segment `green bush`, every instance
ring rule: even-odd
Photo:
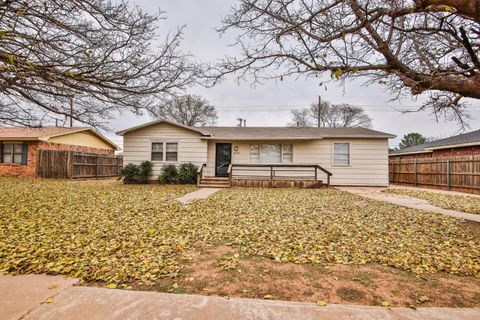
[[[179,166],[178,173],[178,183],[183,184],[196,184],[197,176],[197,166],[191,163],[184,163]]]
[[[162,184],[170,184],[177,183],[178,181],[178,171],[176,166],[172,164],[167,164],[169,165],[164,165],[159,176],[159,183]]]
[[[137,165],[130,163],[129,163],[122,169],[120,173],[120,177],[125,179],[126,180],[138,180],[140,175],[140,167]]]
[[[145,161],[141,163],[139,167],[139,179],[146,182],[147,181],[152,177],[153,173],[153,163],[150,161]]]

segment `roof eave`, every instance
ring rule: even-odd
[[[480,141],[476,141],[476,142],[465,143],[455,144],[445,145],[439,146],[435,146],[426,148],[426,150],[437,150],[453,148],[467,147],[471,146],[475,146],[480,145]]]
[[[431,153],[434,151],[427,150],[424,150],[420,151],[405,152],[399,153],[389,153],[389,156],[398,156],[403,155],[418,154],[427,153]]]

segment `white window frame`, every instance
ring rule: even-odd
[[[292,143],[253,143],[249,145],[249,163],[252,164],[293,164],[294,162],[294,157],[295,151],[294,144]],[[279,145],[282,147],[280,148],[281,154],[281,162],[279,163],[271,163],[261,162],[261,145]],[[284,145],[291,145],[292,147],[292,161],[289,163],[285,163],[284,160],[284,154],[283,149],[284,151]],[[251,146],[253,145],[257,145],[259,153],[258,154],[259,162],[252,162],[251,157]]]
[[[331,156],[332,162],[332,167],[351,167],[351,143],[347,141],[343,142],[332,142],[332,158]],[[348,164],[336,164],[335,161],[335,144],[347,144],[348,146]]]
[[[180,142],[177,140],[151,140],[150,143],[150,161],[154,163],[173,163],[175,164],[180,162]],[[175,161],[167,161],[166,158],[166,147],[167,143],[176,143],[177,145],[177,160]],[[152,158],[153,144],[157,144],[158,143],[162,143],[163,145],[163,157],[162,155],[163,160],[162,161],[156,160],[152,160]]]

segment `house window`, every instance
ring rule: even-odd
[[[178,161],[178,143],[164,142],[154,142],[156,143],[152,143],[152,147],[151,158],[152,161],[169,161],[174,162]]]
[[[178,143],[166,143],[166,161],[177,161],[178,159]]]
[[[259,144],[255,145],[250,145],[250,163],[276,164],[277,163],[291,163],[293,160],[293,148],[291,144],[284,144],[286,145],[278,144]]]
[[[152,143],[152,151],[151,160],[154,161],[163,161],[163,142],[161,143]]]
[[[333,148],[333,165],[338,166],[349,166],[350,164],[350,144],[348,143],[334,143]]]
[[[3,144],[1,157],[3,163],[12,163],[21,164],[23,163],[22,158],[23,158],[22,154],[23,146],[22,144]]]

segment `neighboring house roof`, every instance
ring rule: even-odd
[[[433,152],[433,150],[462,147],[480,145],[480,130],[476,130],[471,132],[450,137],[414,146],[392,151],[391,150],[390,155],[401,155],[421,153],[426,153]]]
[[[307,140],[327,138],[393,138],[396,136],[386,133],[364,128],[308,128],[286,127],[217,127],[213,126],[207,127],[189,127],[171,121],[163,120],[157,120],[145,124],[117,132],[120,135],[163,122],[181,127],[200,133],[206,139],[252,140],[286,140],[290,139],[299,140]]]
[[[70,134],[82,132],[87,132],[91,133],[112,147],[116,150],[120,150],[118,146],[102,135],[91,128],[87,127],[49,127],[37,128],[15,127],[0,127],[0,140],[8,140],[31,141],[48,141],[50,138],[68,135]]]
[[[162,119],[158,119],[150,122],[145,123],[140,125],[125,129],[121,131],[116,132],[117,135],[121,135],[122,136],[127,133],[134,131],[151,126],[156,124],[163,123],[167,123],[176,126],[184,128],[192,131],[197,132],[203,135],[208,135],[208,133],[204,133],[200,128],[187,126],[179,123],[167,120]]]

